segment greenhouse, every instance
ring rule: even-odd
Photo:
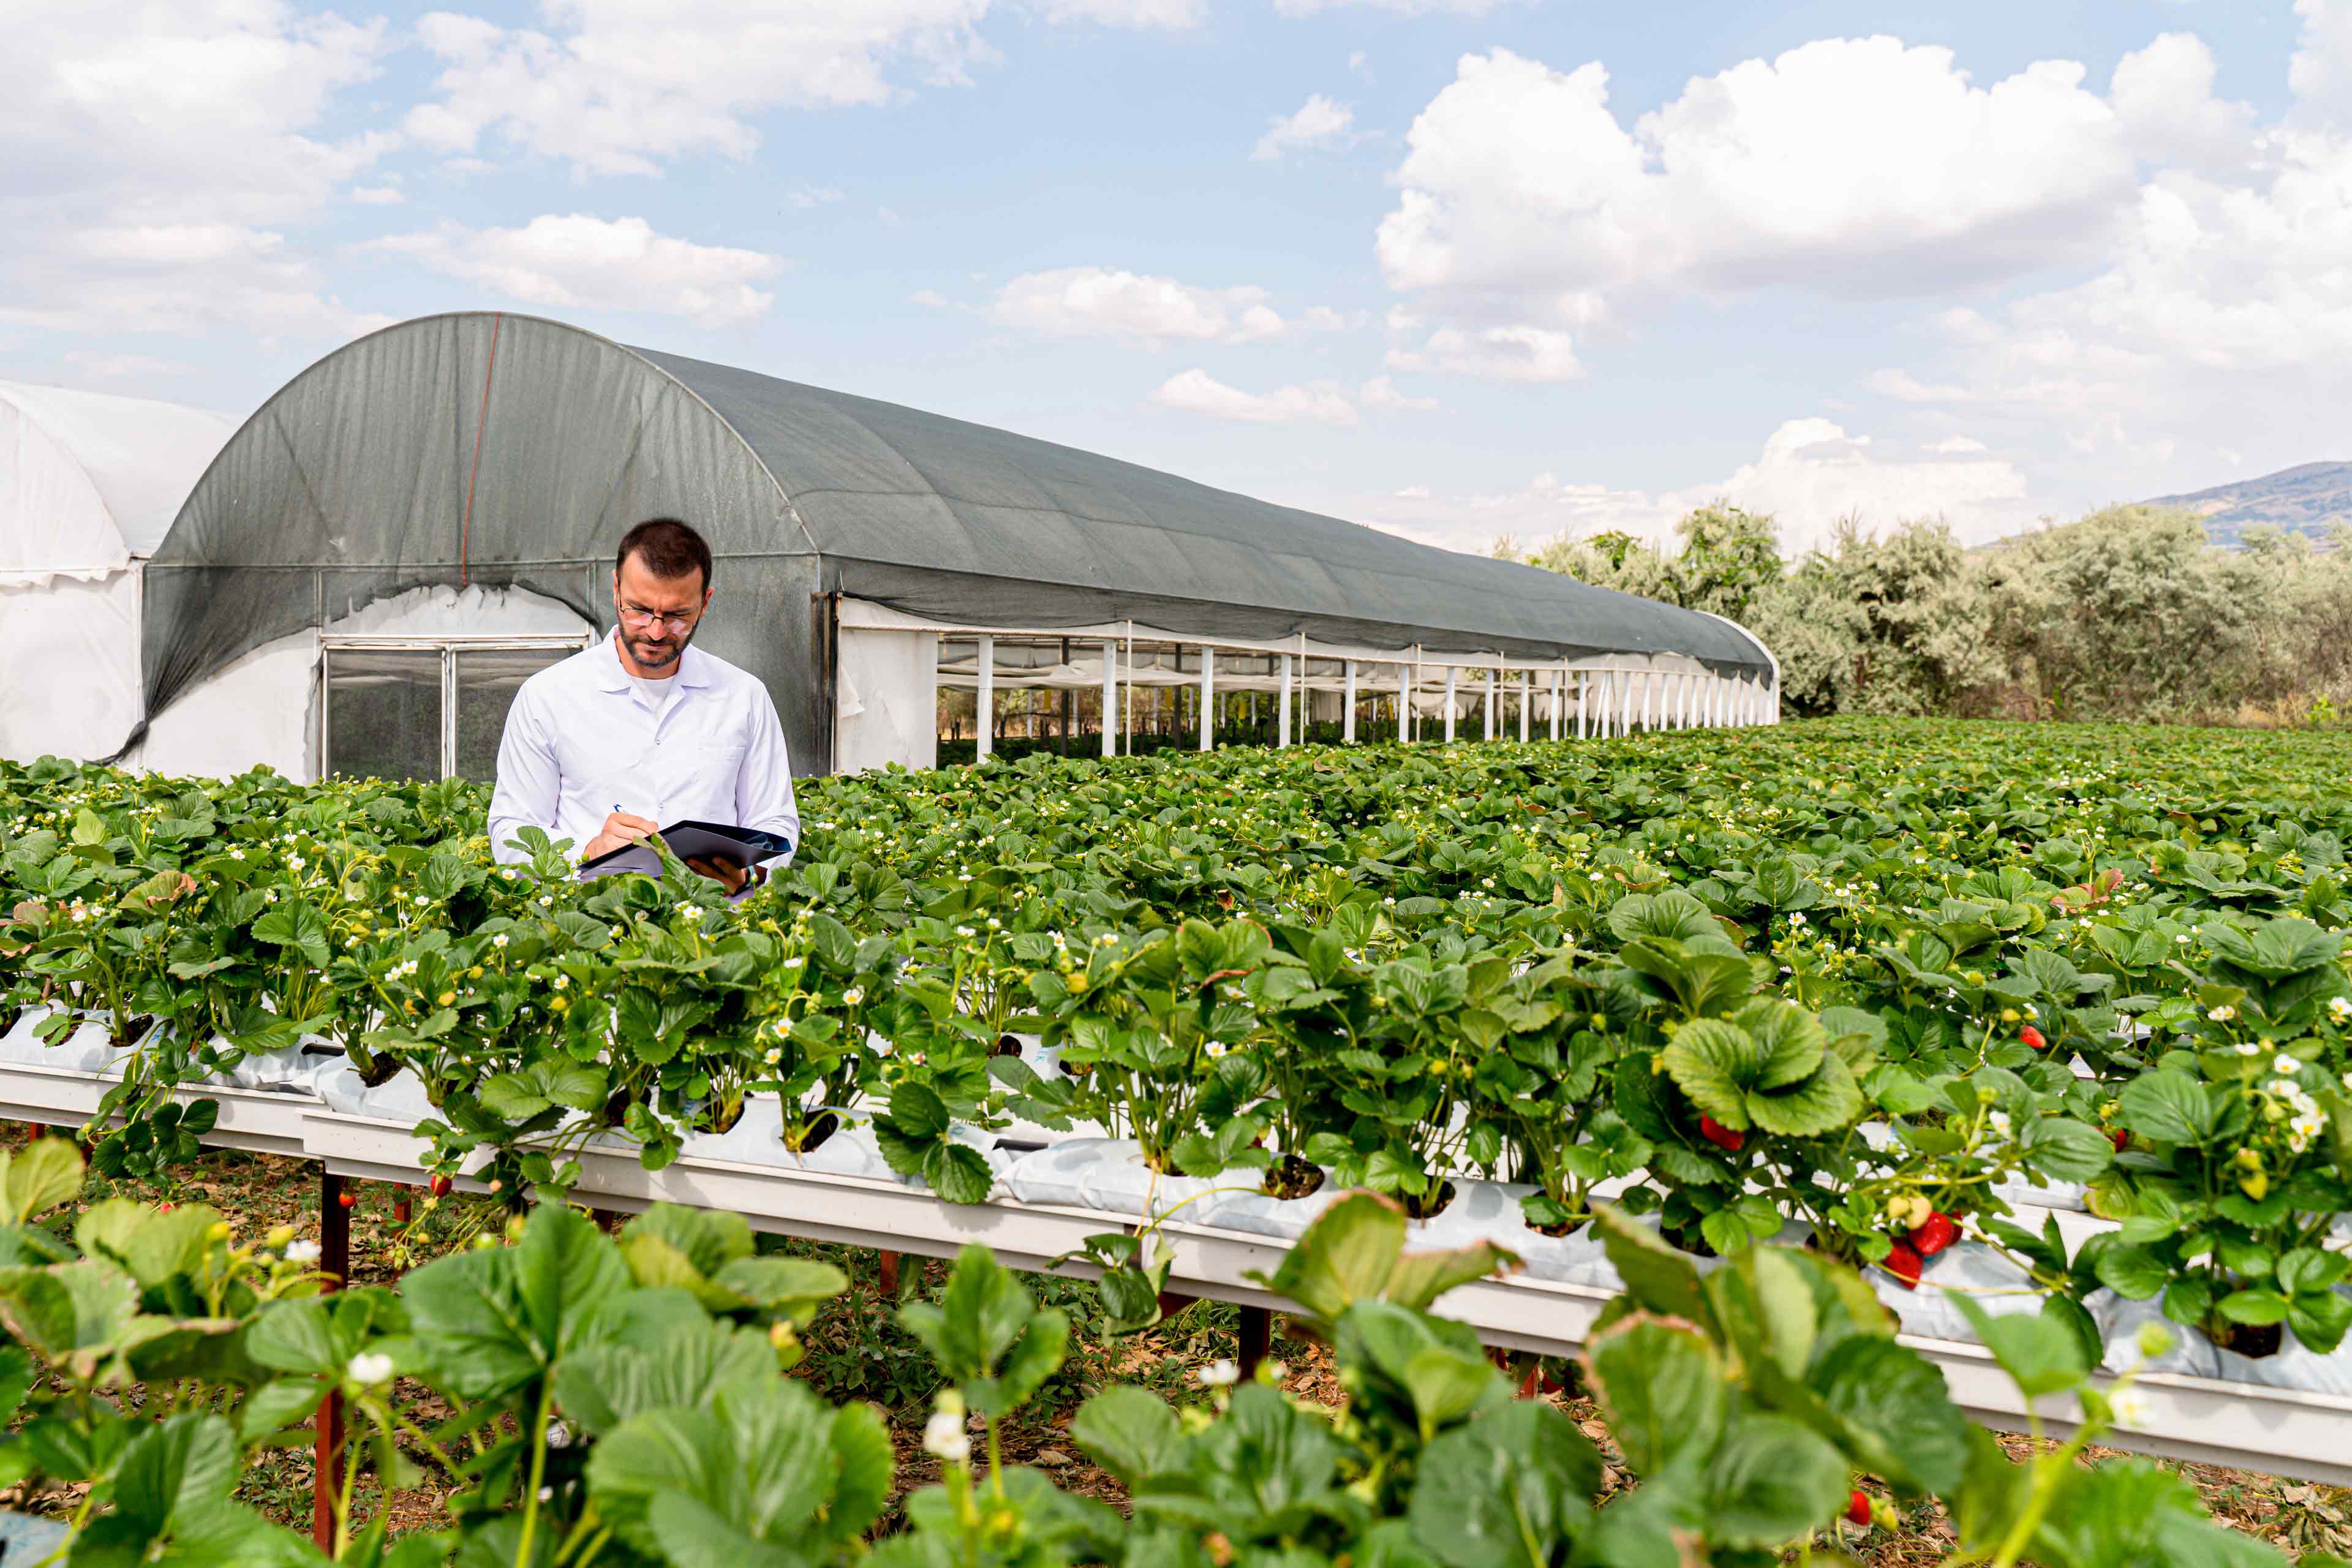
[[[933,764],[968,730],[965,755],[993,750],[1000,735],[1116,752],[1229,741],[1530,739],[1771,721],[1777,715],[1778,665],[1759,641],[1733,624],[1507,563],[1459,554],[1047,442],[746,371],[625,346],[560,323],[508,313],[425,318],[362,339],[311,366],[258,410],[196,485],[145,574],[144,723],[131,761],[171,772],[214,771],[225,742],[291,775],[488,776],[508,702],[520,680],[610,627],[608,573],[618,535],[647,515],[688,518],[711,541],[717,595],[701,645],[764,679],[802,773]]]
[[[142,573],[205,466],[234,431],[234,420],[205,410],[163,402],[0,382],[0,615],[8,631],[12,658],[38,678],[11,679],[0,692],[0,757],[26,760],[49,752],[100,756],[120,745],[141,716],[140,618]]]

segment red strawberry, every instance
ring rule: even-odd
[[[2112,1130],[2111,1136],[2115,1151],[2118,1154],[2126,1151],[2129,1141],[2129,1134],[2122,1129]]]
[[[429,1184],[429,1193],[436,1198],[446,1196],[452,1189],[454,1183],[447,1174],[436,1174],[431,1179]]]
[[[1700,1120],[1700,1131],[1704,1138],[1727,1152],[1738,1152],[1744,1145],[1744,1133],[1725,1127],[1711,1117],[1702,1113]]]
[[[1908,1289],[1916,1289],[1921,1275],[1922,1259],[1918,1252],[1907,1244],[1896,1243],[1881,1266]]]
[[[2034,1050],[2045,1049],[2048,1042],[2035,1026],[2026,1025],[2020,1030],[2020,1037],[2026,1046]]]
[[[1951,1246],[1958,1238],[1958,1227],[1951,1216],[1937,1210],[1908,1233],[1910,1246],[1923,1258],[1932,1258]]]
[[[347,1189],[338,1194],[338,1201],[341,1206],[346,1209],[354,1207],[358,1200],[355,1193]]]
[[[1844,1515],[1845,1520],[1858,1526],[1868,1527],[1872,1521],[1872,1510],[1871,1500],[1866,1493],[1858,1489],[1851,1489],[1849,1500]]]

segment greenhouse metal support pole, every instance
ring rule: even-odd
[[[1413,705],[1421,682],[1421,651],[1416,644],[1410,675],[1410,688],[1406,686],[1406,678],[1401,666],[1400,724],[1402,742],[1409,744],[1414,741],[1415,718]]]
[[[1342,743],[1354,743],[1357,738],[1358,663],[1354,658],[1344,660],[1344,700],[1342,731]]]
[[[992,754],[994,695],[993,635],[981,634],[977,639],[975,705],[976,712],[976,761],[984,761]]]
[[[1576,679],[1576,738],[1580,741],[1588,739],[1588,712],[1591,683],[1589,672],[1579,670]]]
[[[1117,755],[1118,696],[1118,644],[1106,639],[1101,645],[1103,662],[1102,683],[1102,722],[1101,753],[1106,759]]]
[[[1280,654],[1279,679],[1279,709],[1277,717],[1276,744],[1278,750],[1292,745],[1293,732],[1294,681],[1294,663],[1292,655],[1286,652]]]
[[[1490,742],[1497,738],[1498,727],[1497,710],[1500,692],[1499,667],[1489,668],[1484,707],[1484,739]]]
[[[1549,738],[1554,743],[1562,740],[1563,708],[1567,671],[1556,668],[1551,673],[1550,689],[1549,704]]]
[[[1214,671],[1215,649],[1204,644],[1201,649],[1202,665],[1200,685],[1200,724],[1199,751],[1205,752],[1213,750],[1215,725],[1214,711]]]
[[[333,1552],[338,1512],[337,1500],[343,1436],[343,1413],[340,1392],[329,1392],[315,1415],[314,1487],[314,1541],[322,1552]],[[321,1290],[334,1291],[346,1286],[350,1270],[350,1212],[343,1201],[350,1192],[345,1178],[322,1166],[320,1182]]]
[[[1530,738],[1531,711],[1534,694],[1534,676],[1532,671],[1523,670],[1521,674],[1518,721],[1518,739],[1521,743],[1527,743]]]
[[[1455,740],[1456,721],[1456,668],[1449,664],[1445,669],[1444,740],[1450,745]]]

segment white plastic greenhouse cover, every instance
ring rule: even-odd
[[[88,760],[112,752],[142,715],[140,561],[157,548],[195,481],[235,429],[236,421],[212,412],[163,402],[0,382],[0,613],[11,637],[10,679],[0,689],[0,755],[24,760],[50,752]]]
[[[158,401],[0,381],[0,585],[43,587],[60,576],[89,582],[127,568],[131,559],[153,553],[203,471],[236,427],[236,420],[206,410]]]

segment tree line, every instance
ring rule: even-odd
[[[1933,715],[2271,725],[2333,724],[2352,704],[2352,529],[2339,524],[2328,542],[2264,528],[2248,529],[2240,552],[2214,547],[2194,513],[2142,505],[2118,506],[1969,549],[1941,521],[1914,520],[1874,534],[1850,517],[1837,522],[1828,546],[1784,559],[1774,518],[1718,502],[1683,517],[1672,552],[1621,531],[1556,540],[1530,551],[1499,539],[1491,552],[1604,586],[1727,616],[1754,630],[1781,660],[1784,706],[1792,714]]]

